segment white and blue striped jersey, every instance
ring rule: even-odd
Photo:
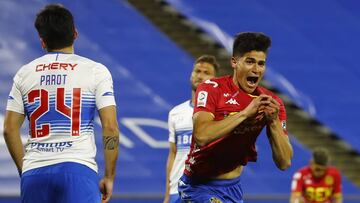
[[[36,168],[64,162],[74,162],[86,165],[97,172],[97,165],[95,161],[96,149],[94,138],[94,116],[96,109],[100,109],[107,106],[115,105],[112,77],[107,68],[101,64],[75,54],[53,53],[49,53],[23,66],[16,74],[13,80],[13,85],[8,99],[7,110],[16,112],[26,115],[29,121],[29,138],[25,146],[25,155],[23,161],[23,172]]]
[[[171,170],[169,179],[170,181],[170,194],[178,194],[178,182],[183,173],[185,165],[185,161],[187,158],[187,154],[189,153],[192,136],[193,126],[192,118],[193,112],[193,107],[189,99],[188,101],[182,103],[176,106],[169,112],[168,120],[169,138],[169,142],[176,143],[176,155],[173,164],[172,170]]]

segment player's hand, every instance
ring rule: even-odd
[[[252,117],[257,116],[264,113],[264,107],[268,105],[270,105],[271,101],[270,100],[271,97],[267,95],[263,94],[259,96],[251,101],[251,103],[243,110],[247,117]]]
[[[103,178],[102,178],[99,184],[100,190],[102,194],[102,203],[108,203],[112,195],[113,189],[113,183],[114,179],[113,178],[109,178],[105,177]]]
[[[263,112],[265,117],[268,122],[270,122],[278,118],[278,114],[280,109],[280,105],[274,98],[270,97],[271,98],[268,98],[269,103],[265,105],[261,105],[259,109],[259,111]]]

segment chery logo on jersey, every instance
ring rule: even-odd
[[[201,107],[199,106],[205,107],[206,105],[207,100],[208,92],[204,91],[200,91],[198,94],[197,103],[197,107]]]
[[[40,64],[36,66],[36,72],[50,70],[74,70],[74,69],[78,64],[65,63],[53,62],[55,63],[44,64]]]

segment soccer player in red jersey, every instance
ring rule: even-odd
[[[233,46],[233,54],[231,60],[231,65],[234,70],[233,75],[208,80],[198,86],[196,93],[193,120],[194,124],[191,148],[186,162],[184,174],[179,183],[179,192],[184,202],[233,202],[240,203],[244,201],[240,181],[240,177],[243,167],[249,161],[257,161],[257,154],[255,144],[257,137],[265,126],[272,152],[273,160],[279,169],[284,170],[290,166],[293,153],[286,131],[286,112],[282,100],[270,91],[260,86],[259,83],[264,76],[267,51],[271,44],[271,39],[262,33],[248,32],[237,34]]]
[[[290,203],[342,203],[341,175],[338,170],[334,167],[328,164],[329,160],[329,156],[326,150],[319,148],[313,151],[312,159],[310,161],[309,166],[304,167],[300,169],[294,174],[291,187],[291,192]]]

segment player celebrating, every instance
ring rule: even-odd
[[[4,136],[7,146],[21,177],[21,196],[22,202],[57,202],[78,203],[101,202],[100,189],[103,195],[102,202],[108,202],[112,194],[116,163],[118,154],[119,132],[118,128],[112,78],[106,67],[87,58],[74,54],[73,43],[78,34],[74,25],[73,17],[69,10],[58,4],[50,4],[38,13],[35,22],[35,26],[39,34],[42,47],[46,49],[47,53],[22,67],[15,75],[8,101],[4,125]],[[105,161],[105,175],[100,182],[97,173],[97,165],[95,161],[96,149],[94,140],[93,121],[96,107],[99,111],[102,127]],[[26,115],[29,120],[29,139],[25,146],[25,154],[20,137],[20,129]]]
[[[234,72],[232,76],[227,76],[205,81],[197,89],[193,116],[194,126],[190,153],[186,162],[184,174],[181,178],[179,184],[179,192],[183,201],[199,203],[210,202],[243,202],[240,178],[243,167],[249,161],[256,161],[257,157],[255,142],[262,129],[266,126],[266,130],[272,151],[273,159],[279,169],[284,170],[290,166],[293,152],[286,132],[286,113],[282,100],[268,90],[258,85],[264,74],[267,51],[271,44],[271,39],[262,33],[249,32],[237,34],[233,46],[233,52],[231,63]]]
[[[188,100],[174,107],[169,113],[168,121],[169,131],[169,140],[170,146],[167,164],[166,183],[166,191],[164,201],[164,203],[180,203],[180,198],[178,194],[178,181],[183,173],[188,152],[189,152],[192,135],[193,124],[192,122],[193,106],[195,98],[195,92],[198,85],[208,79],[215,77],[217,71],[219,66],[214,56],[207,55],[203,55],[196,60],[194,64],[190,79],[192,91],[191,100]]]
[[[329,166],[329,156],[326,150],[321,148],[316,148],[313,152],[309,165],[300,169],[294,174],[291,187],[291,192],[290,203],[342,203],[341,176],[339,172],[335,167]]]

